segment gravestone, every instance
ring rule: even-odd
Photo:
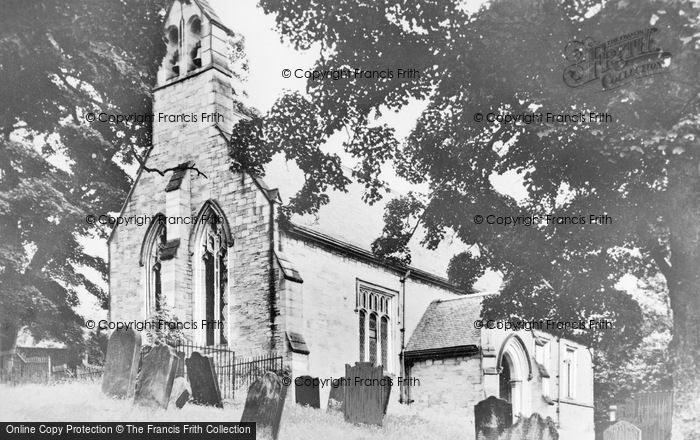
[[[344,387],[344,404],[343,409],[345,421],[355,424],[369,424],[382,426],[383,420],[390,395],[391,383],[389,376],[384,376],[382,366],[375,366],[370,362],[358,362],[352,367],[346,363],[346,374],[347,382]]]
[[[133,397],[137,378],[140,357],[141,343],[141,335],[132,329],[123,331],[114,331],[109,338],[102,382],[102,392],[110,397],[129,398]]]
[[[559,440],[559,435],[556,426],[552,419],[548,416],[545,420],[538,413],[534,413],[528,418],[521,417],[517,423],[506,429],[498,436],[498,440]]]
[[[215,369],[214,360],[210,357],[203,356],[198,352],[193,352],[190,358],[186,359],[187,373],[192,391],[193,403],[214,406],[219,408],[223,408],[223,406],[219,384]]]
[[[331,381],[331,389],[330,389],[327,407],[327,411],[343,411],[344,403],[344,386],[345,378],[340,378],[335,380]]]
[[[624,421],[619,421],[604,430],[603,435],[603,440],[641,440],[642,436],[642,430],[630,422]]]
[[[162,408],[167,409],[177,369],[178,360],[178,356],[173,348],[165,345],[160,345],[153,348],[144,356],[138,381],[137,383],[134,402],[142,405]]]
[[[177,351],[178,361],[178,366],[176,374],[176,378],[179,377],[185,377],[185,361],[186,353],[181,351]]]
[[[478,403],[474,406],[476,437],[477,440],[497,440],[499,435],[505,431],[512,423],[512,405],[506,401],[499,399],[494,396],[491,396],[486,399]]]
[[[266,372],[263,376],[255,381],[249,388],[243,413],[241,417],[241,422],[256,422],[259,436],[260,429],[271,429],[272,439],[276,440],[279,432],[280,423],[288,387],[284,385],[281,378],[274,373],[270,372]]]
[[[176,377],[173,383],[173,388],[172,388],[169,406],[174,406],[180,410],[187,402],[191,394],[185,377]],[[179,366],[179,360],[178,363]]]
[[[390,399],[390,395],[392,387],[389,385],[384,387],[383,388],[384,393],[383,410],[383,415],[386,415],[387,410],[389,401]],[[386,383],[390,384],[392,383],[392,379],[388,376],[384,376],[385,382]]]
[[[320,408],[320,379],[309,376],[300,376],[295,379],[295,393],[296,403],[303,406],[309,406],[313,408]]]

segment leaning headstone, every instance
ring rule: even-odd
[[[624,421],[619,421],[604,430],[603,435],[603,440],[641,440],[642,436],[642,430],[630,422]]]
[[[144,356],[136,388],[135,397],[135,403],[141,404],[146,406],[159,407],[167,409],[177,369],[178,360],[178,356],[173,348],[165,345],[160,345],[153,348],[148,354]]]
[[[384,395],[383,406],[383,415],[386,415],[387,410],[390,398],[390,395],[392,387],[391,386],[392,380],[390,376],[384,376],[385,384],[389,384],[382,387]]]
[[[180,410],[188,401],[191,395],[189,387],[186,378],[182,377],[176,377],[173,383],[173,388],[172,388],[169,406],[174,406]]]
[[[255,381],[249,388],[243,413],[241,418],[241,422],[256,422],[258,429],[267,430],[271,430],[272,438],[276,440],[278,436],[281,418],[288,387],[284,385],[281,378],[272,372],[267,372],[260,378]]]
[[[219,384],[215,369],[214,360],[210,357],[203,356],[198,352],[193,352],[190,358],[186,359],[187,373],[192,391],[193,403],[218,407],[223,409],[223,406]]]
[[[300,376],[295,379],[295,393],[296,403],[303,406],[308,406],[314,408],[320,408],[320,383],[319,378],[315,378],[307,375],[308,376]]]
[[[538,413],[534,413],[528,418],[521,417],[515,424],[508,428],[498,436],[498,440],[528,440],[532,439],[541,440],[559,440],[559,435],[556,426],[552,419],[548,416],[545,420]]]
[[[141,335],[132,329],[129,329],[124,331],[120,330],[113,332],[109,339],[103,375],[102,386],[102,392],[110,397],[129,398],[133,397],[137,378],[140,357],[141,343]]]
[[[369,362],[358,362],[352,367],[347,364],[345,377],[349,378],[344,389],[344,405],[343,409],[345,421],[354,424],[370,424],[382,426],[385,413],[389,398],[391,386],[390,380],[383,373],[382,366],[375,366]]]
[[[331,381],[331,389],[330,389],[327,407],[327,411],[343,411],[344,403],[344,386],[345,378],[339,378]]]
[[[474,408],[476,436],[476,440],[497,440],[499,436],[512,424],[512,405],[505,400],[499,399],[494,396],[491,396],[486,399],[476,404]]]

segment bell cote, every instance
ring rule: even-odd
[[[157,87],[162,87],[209,69],[214,68],[230,76],[230,70],[228,66],[227,52],[228,48],[227,43],[228,37],[233,35],[232,31],[223,24],[206,0],[174,0],[167,11],[164,29],[164,34],[167,50],[158,73]]]

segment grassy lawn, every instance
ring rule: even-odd
[[[30,384],[14,386],[0,385],[0,421],[20,422],[25,421],[47,422],[52,421],[91,422],[211,422],[240,420],[245,396],[241,392],[235,401],[226,402],[224,409],[219,409],[188,404],[183,409],[155,410],[132,405],[131,401],[110,399],[100,393],[100,383],[84,382],[73,382],[51,385],[38,385]],[[421,439],[467,440],[474,437],[474,427],[468,423],[462,409],[446,408],[434,408],[424,409],[397,405],[385,416],[383,427],[355,426],[344,422],[342,414],[288,404],[284,410],[279,440],[306,440],[310,439],[341,440],[383,439],[390,440]]]

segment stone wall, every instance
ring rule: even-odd
[[[344,366],[359,361],[359,316],[356,310],[356,291],[358,279],[397,292],[401,291],[400,277],[404,274],[376,264],[330,250],[314,242],[293,237],[284,232],[280,234],[282,252],[298,271],[304,281],[285,301],[302,314],[302,318],[289,316],[291,329],[303,335],[310,351],[309,360],[309,371],[299,372],[323,378],[340,377],[344,374]],[[430,302],[436,299],[454,298],[455,294],[441,287],[409,278],[406,284],[406,344]],[[398,302],[392,321],[392,358],[389,372],[396,377],[400,374],[400,321]],[[325,405],[329,391],[327,387],[321,390],[321,400]],[[392,392],[391,402],[398,402],[399,391],[397,386]]]
[[[419,380],[410,389],[410,397],[414,405],[429,406],[443,406],[453,408],[460,408],[460,414],[464,414],[470,419],[469,424],[473,426],[473,407],[484,398],[480,356],[462,356],[444,359],[433,359],[417,361],[410,367],[410,376]]]
[[[187,171],[180,189],[166,194],[165,188],[172,174],[167,172],[165,178],[154,172],[144,172],[139,177],[122,215],[126,217],[161,213],[167,216],[197,216],[207,200],[215,201],[221,208],[230,226],[234,244],[229,250],[229,345],[242,355],[253,354],[275,349],[274,321],[278,312],[270,305],[270,244],[271,212],[270,203],[251,176],[231,173],[227,143],[213,122],[203,122],[201,113],[219,112],[224,117],[218,124],[227,132],[241,116],[232,111],[232,93],[228,77],[217,69],[203,69],[185,79],[168,85],[155,91],[154,114],[194,114],[199,122],[154,123],[153,147],[147,162],[149,167],[165,169],[190,160],[206,178],[193,171]],[[110,240],[110,266],[111,320],[145,319],[145,269],[139,265],[139,254],[148,226],[121,225]],[[193,245],[191,241],[195,225],[168,225],[168,239],[179,237],[180,244],[174,259],[162,262],[163,291],[169,304],[181,320],[191,320],[193,307]]]

